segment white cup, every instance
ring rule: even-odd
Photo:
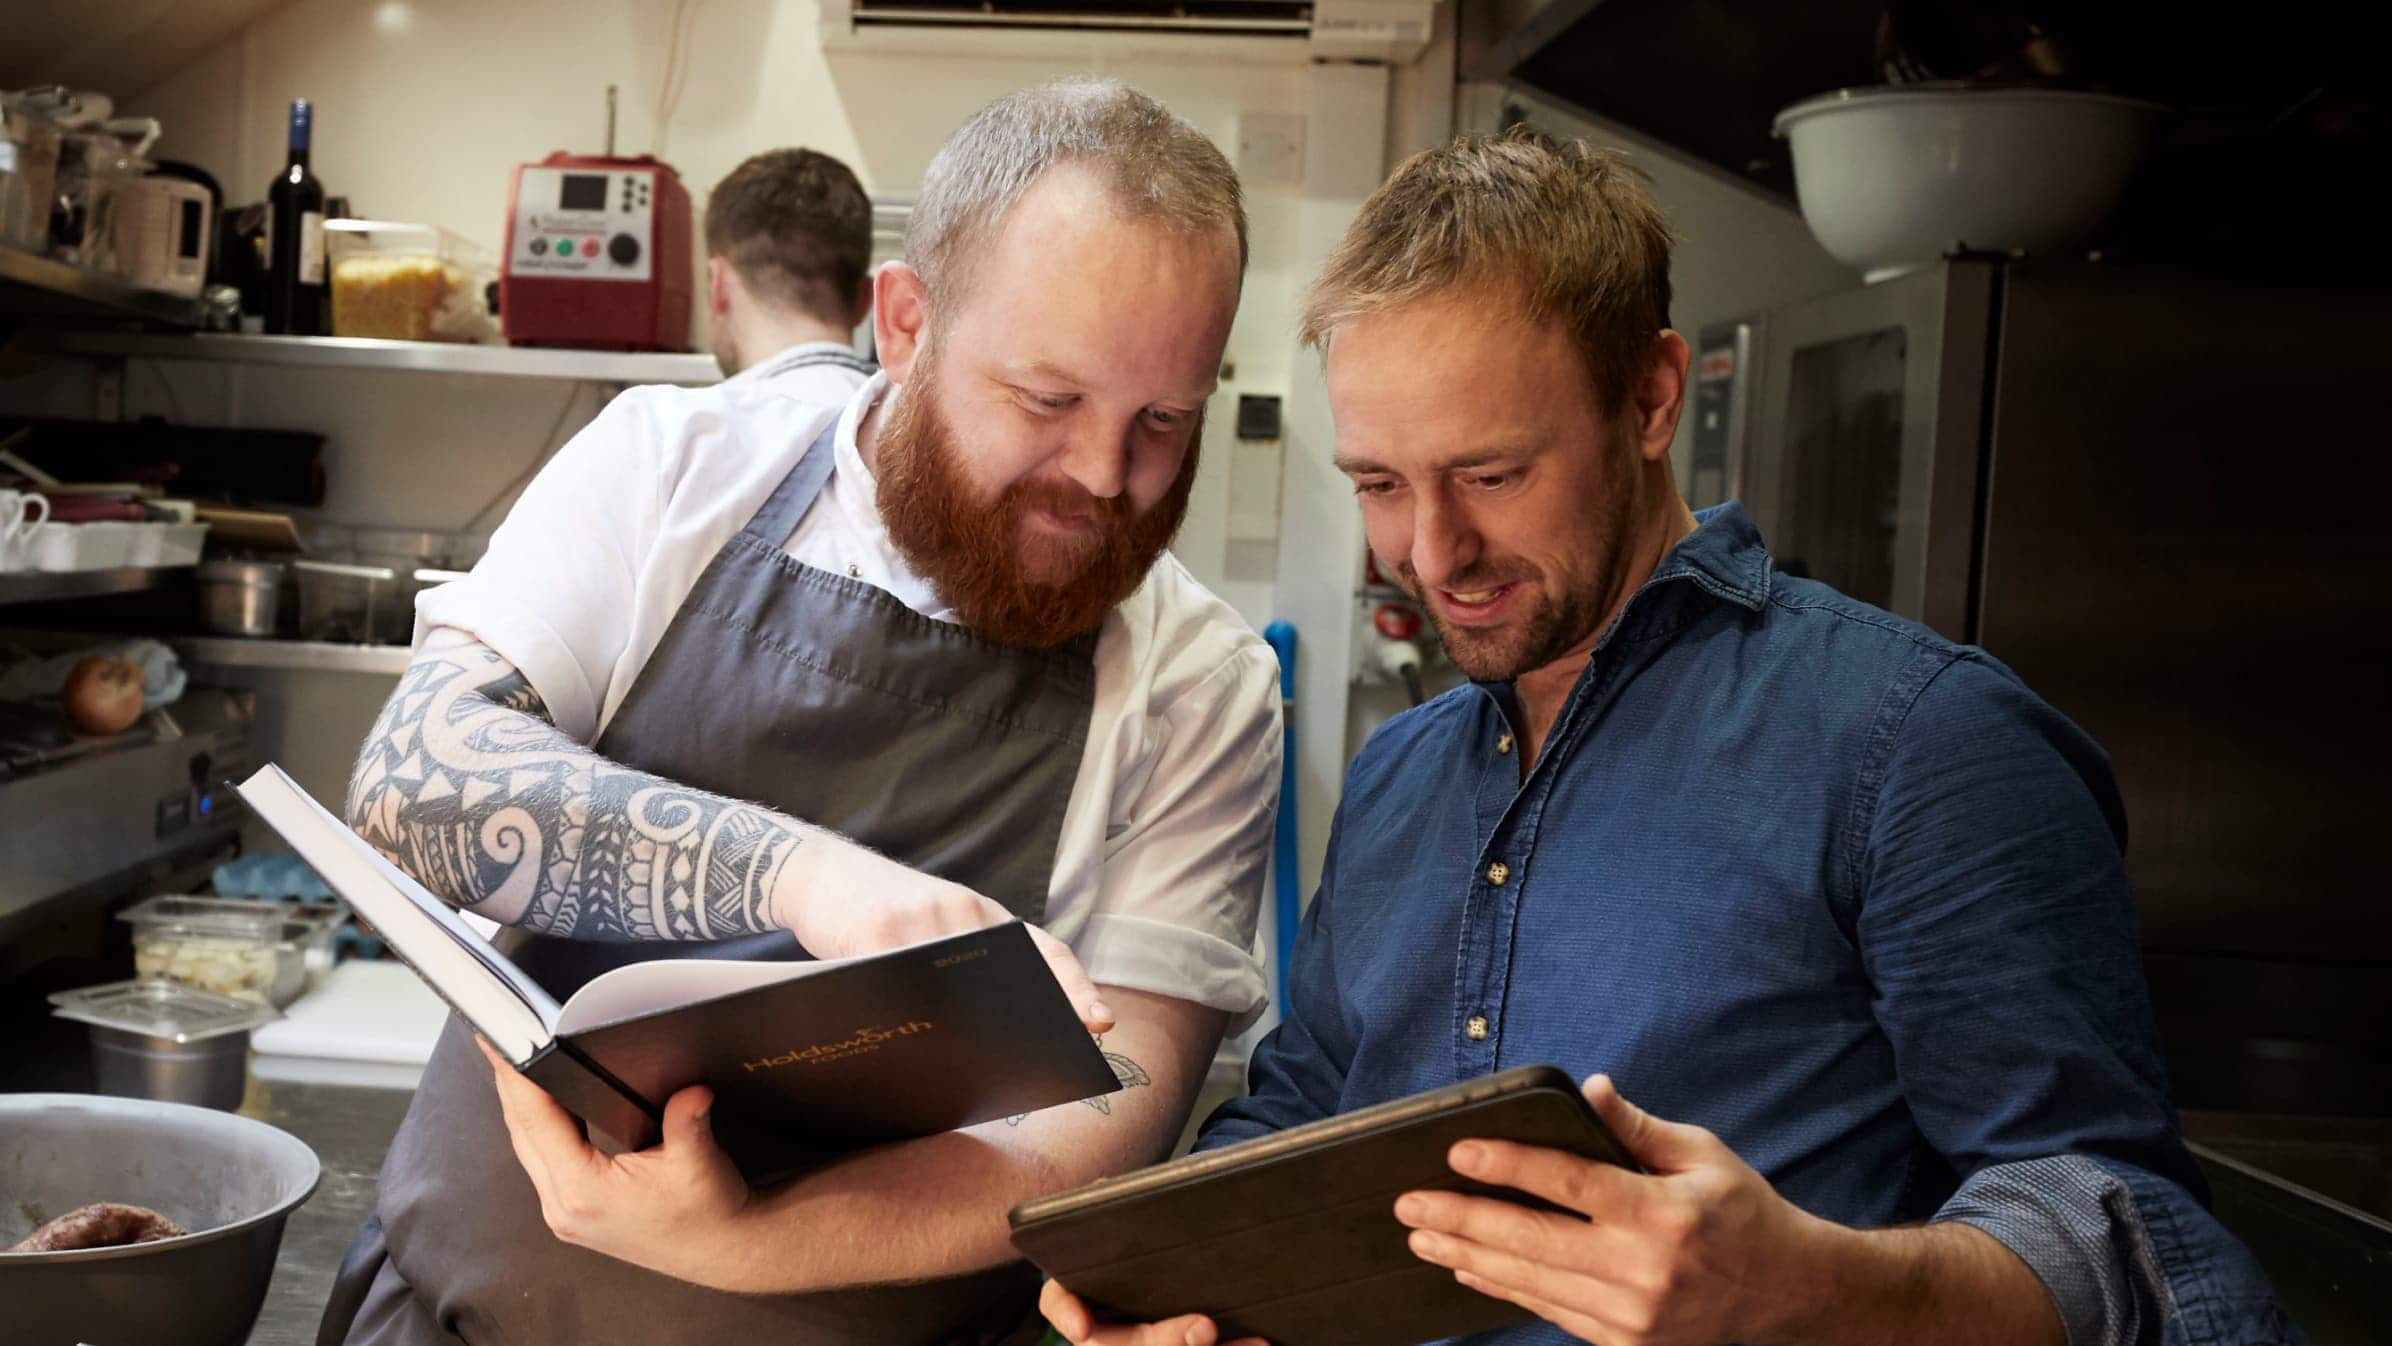
[[[34,533],[49,518],[50,500],[40,494],[0,488],[0,571],[10,571],[29,567],[28,545]]]

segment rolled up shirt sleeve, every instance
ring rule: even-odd
[[[2206,1209],[2207,1188],[2182,1141],[2160,1063],[2123,859],[2124,815],[2104,755],[2094,743],[1987,656],[1923,663],[1892,698],[1868,821],[1865,847],[1854,854],[1860,944],[1907,1101],[1920,1130],[1963,1180],[1934,1218],[1972,1225],[2003,1243],[2043,1281],[2075,1346],[2221,1341],[2298,1342],[2252,1258]]]
[[[2059,1309],[2071,1346],[2098,1344],[2289,1343],[2302,1341],[2248,1252],[2185,1187],[2123,1162],[2063,1155],[1981,1168],[1969,1177],[1933,1218],[1973,1226],[2002,1243],[2037,1275]]]
[[[656,541],[665,493],[659,466],[666,458],[652,404],[674,390],[639,387],[619,395],[540,469],[491,538],[486,553],[465,578],[424,592],[416,598],[417,640],[436,627],[463,630],[516,666],[533,686],[559,729],[584,744],[596,738],[605,693],[627,642],[642,559]]]

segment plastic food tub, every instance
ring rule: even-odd
[[[208,991],[282,1008],[330,972],[336,931],[347,912],[338,902],[290,903],[161,894],[121,912],[118,918],[131,925],[135,968],[142,977],[159,976]]]

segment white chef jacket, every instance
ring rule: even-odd
[[[622,704],[681,603],[717,550],[742,528],[826,426],[834,423],[835,471],[785,546],[803,564],[864,579],[932,619],[955,620],[889,540],[875,503],[876,482],[856,451],[857,425],[890,384],[877,374],[842,402],[823,402],[806,382],[761,368],[708,388],[643,387],[624,392],[557,454],[525,491],[469,577],[418,597],[417,639],[436,626],[465,630],[522,670],[565,733],[592,743]],[[1228,1010],[1235,1032],[1261,1012],[1267,991],[1253,942],[1281,763],[1276,657],[1239,617],[1165,553],[1139,588],[1105,619],[1097,638],[1093,719],[1058,843],[1043,926],[1072,947],[1094,980]]]

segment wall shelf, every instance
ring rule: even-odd
[[[200,326],[205,309],[198,301],[134,286],[118,278],[66,264],[0,243],[0,316],[21,316],[82,321],[134,322],[190,329]]]
[[[624,384],[709,385],[720,380],[721,372],[712,355],[591,351],[329,337],[270,336],[223,333],[162,333],[62,330],[41,334],[41,345],[60,354],[311,368],[354,369],[572,380]]]
[[[413,654],[410,647],[398,645],[368,645],[241,637],[164,637],[186,663],[198,667],[237,669],[279,669],[395,676],[404,671]]]
[[[0,605],[68,599],[83,599],[131,593],[162,587],[171,577],[190,574],[191,566],[177,567],[130,567],[64,572],[37,572],[15,571],[0,573]]]

